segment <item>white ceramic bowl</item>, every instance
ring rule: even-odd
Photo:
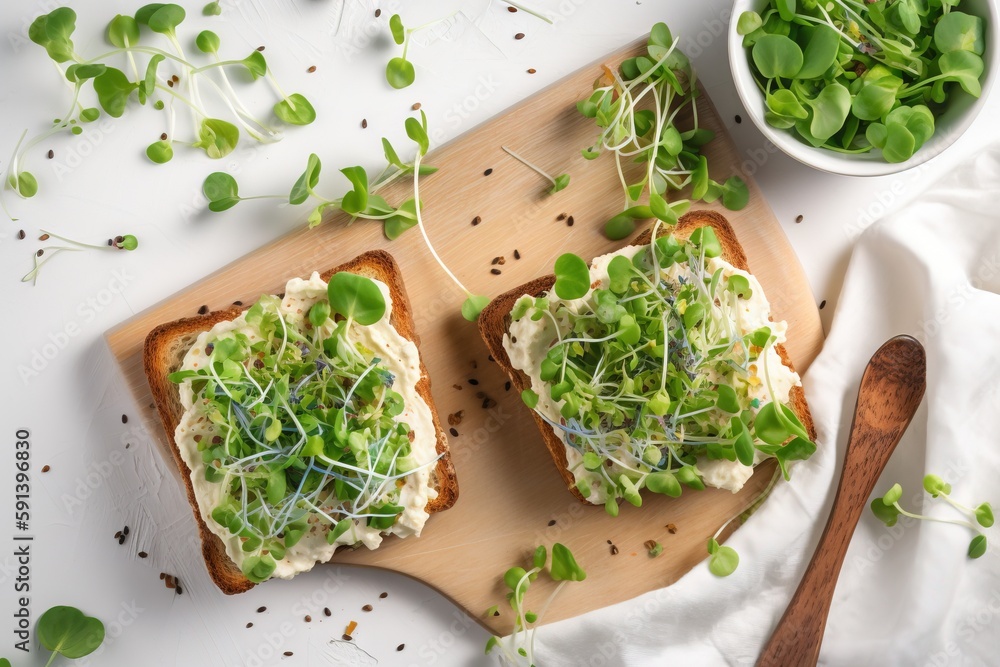
[[[764,119],[765,103],[764,96],[755,83],[750,68],[748,54],[736,29],[739,16],[746,10],[759,11],[768,5],[767,0],[735,0],[729,29],[729,55],[731,71],[740,97],[750,117],[763,134],[782,151],[802,163],[822,171],[853,176],[880,176],[904,171],[927,161],[944,151],[966,131],[983,107],[1000,69],[998,63],[1000,35],[994,26],[1000,25],[1000,13],[996,0],[962,0],[958,10],[984,18],[986,47],[983,57],[985,67],[982,79],[982,95],[977,99],[964,93],[952,95],[944,112],[935,119],[935,133],[915,155],[903,163],[887,163],[877,150],[868,154],[843,154],[811,146],[798,138],[791,130],[783,130],[770,126]]]

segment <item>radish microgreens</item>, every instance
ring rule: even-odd
[[[967,553],[970,558],[978,558],[985,553],[987,546],[986,536],[979,531],[978,527],[989,528],[994,525],[994,515],[990,503],[984,502],[974,507],[968,507],[951,498],[952,486],[936,475],[928,474],[923,478],[923,489],[934,498],[943,499],[956,510],[976,522],[924,516],[906,511],[899,504],[903,491],[901,485],[895,483],[881,498],[876,498],[871,502],[870,507],[874,515],[889,527],[894,526],[900,515],[914,519],[960,525],[973,530],[975,534],[969,545]]]
[[[617,517],[620,500],[641,507],[641,490],[678,497],[683,487],[705,488],[699,464],[722,460],[749,467],[766,458],[775,458],[787,480],[789,461],[806,459],[816,450],[808,432],[773,386],[772,376],[782,363],[775,347],[779,340],[770,325],[748,320],[754,294],[749,278],[718,260],[722,250],[712,227],[701,227],[684,242],[656,233],[656,242],[613,257],[607,265],[607,285],[591,289],[594,279],[586,262],[571,253],[556,260],[553,292],[538,297],[523,296],[511,311],[511,336],[521,337],[521,326],[532,337],[554,341],[543,356],[521,369],[533,378],[533,387],[522,394],[522,400],[560,435],[572,455],[570,465],[580,494]],[[545,402],[539,394],[539,381],[544,388]],[[723,550],[719,562],[729,562]]]
[[[415,80],[415,69],[411,61],[406,58],[412,34],[421,30],[449,19],[450,17],[441,18],[413,28],[406,28],[399,14],[395,14],[390,17],[389,25],[391,34],[395,43],[403,47],[402,54],[391,59],[386,65],[385,76],[387,81],[394,89],[402,89],[412,85]]]
[[[80,251],[89,249],[102,250],[123,250],[130,251],[135,250],[138,246],[137,238],[133,235],[121,235],[109,240],[107,244],[101,245],[83,243],[45,230],[41,230],[43,239],[54,238],[64,242],[70,245],[46,246],[33,253],[34,268],[22,277],[21,282],[31,281],[33,285],[36,284],[38,275],[43,265],[47,264],[55,256],[67,251]]]
[[[57,656],[73,659],[84,657],[94,652],[103,643],[105,636],[105,625],[98,619],[87,616],[77,608],[66,606],[56,606],[49,609],[40,616],[36,625],[36,635],[41,645],[52,652],[47,662],[46,667],[52,664]]]
[[[501,146],[502,150],[519,162],[537,173],[551,183],[552,187],[548,192],[554,194],[568,187],[570,180],[569,174],[561,174],[555,177],[551,176],[540,168],[519,155],[505,146]]]
[[[322,530],[329,545],[359,543],[366,527],[382,533],[391,529],[404,510],[400,503],[401,485],[412,472],[434,465],[437,459],[417,461],[411,451],[412,429],[398,418],[405,408],[402,395],[394,390],[394,376],[377,356],[362,343],[358,328],[375,325],[386,316],[387,305],[380,287],[367,277],[341,271],[329,280],[326,299],[319,299],[302,315],[282,307],[280,297],[265,295],[244,314],[245,323],[255,330],[253,339],[238,329],[207,340],[208,361],[199,368],[172,373],[170,379],[193,390],[195,406],[210,426],[193,437],[205,464],[204,479],[223,489],[221,502],[211,510],[211,518],[241,540],[243,574],[255,584],[270,578],[278,564],[309,530]]]
[[[60,132],[83,133],[85,124],[99,119],[101,111],[114,118],[121,118],[133,97],[141,104],[168,111],[165,125],[167,138],[155,141],[147,147],[146,154],[153,163],[162,164],[172,159],[175,145],[184,145],[204,150],[208,157],[218,159],[228,155],[238,144],[242,133],[261,143],[280,139],[279,130],[252,114],[241,101],[226,74],[227,67],[242,70],[252,79],[266,78],[281,98],[272,108],[276,117],[290,125],[307,125],[315,119],[316,113],[307,99],[298,93],[285,94],[269,69],[262,53],[255,51],[242,60],[222,60],[219,56],[220,38],[209,31],[200,32],[196,41],[199,52],[213,56],[214,62],[199,66],[188,60],[177,34],[177,28],[187,17],[180,5],[155,3],[140,7],[133,16],[117,15],[109,23],[105,34],[107,40],[115,49],[92,58],[85,58],[76,52],[72,38],[77,15],[70,7],[61,7],[39,17],[29,26],[29,39],[44,48],[74,90],[68,111],[45,131],[25,142],[26,130],[16,145],[4,179],[4,189],[10,188],[23,198],[33,197],[38,191],[37,179],[24,168],[25,155],[42,141]],[[211,117],[203,105],[199,83],[207,85],[230,111],[230,119]],[[193,138],[186,141],[175,137],[176,125],[175,101],[189,108]],[[170,44],[170,51],[142,42],[145,30],[160,35]],[[81,97],[89,84],[99,107],[84,107]],[[110,64],[114,57],[124,57],[130,75]],[[180,76],[162,71],[167,65],[179,72]],[[140,68],[137,57],[148,57],[144,68]],[[179,92],[182,85],[187,86],[186,95]]]
[[[600,130],[597,140],[591,147],[581,151],[586,159],[596,159],[604,150],[613,153],[625,195],[624,211],[606,222],[605,233],[610,239],[620,240],[635,232],[636,220],[655,218],[672,225],[690,206],[690,200],[667,201],[668,192],[691,186],[691,199],[712,203],[719,200],[729,210],[740,210],[748,203],[749,191],[741,177],[734,175],[721,184],[709,178],[707,158],[701,154],[701,148],[715,137],[713,132],[700,126],[697,105],[698,90],[695,71],[665,23],[657,23],[651,30],[645,55],[624,60],[616,72],[604,66],[604,73],[588,99],[578,102],[577,108],[584,116],[594,119]],[[693,119],[691,128],[684,130],[677,127],[678,116],[688,105]],[[626,174],[625,161],[645,164],[641,177],[631,178]],[[648,191],[648,206],[638,204]]]
[[[506,596],[514,615],[514,632],[507,640],[494,635],[487,641],[486,648],[487,655],[497,648],[508,665],[524,664],[534,667],[534,642],[537,628],[549,607],[566,583],[573,581],[584,581],[587,575],[577,563],[571,551],[561,543],[554,543],[552,548],[550,561],[544,545],[537,547],[532,555],[531,567],[527,570],[519,566],[511,567],[502,577],[503,585],[511,591]],[[543,604],[538,615],[525,608],[525,596],[531,582],[536,580],[538,575],[546,571],[552,581],[558,582],[558,586]],[[487,613],[492,616],[500,615],[495,605]]]
[[[815,0],[770,0],[762,12],[746,12],[737,20],[752,72],[766,100],[765,121],[773,127],[790,130],[809,145],[841,153],[860,154],[878,151],[888,163],[907,161],[933,136],[936,118],[948,100],[964,93],[980,97],[985,51],[983,19],[955,10],[961,0],[880,0],[876,1],[842,0],[820,3]]]

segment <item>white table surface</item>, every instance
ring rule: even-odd
[[[415,101],[422,104],[437,142],[451,139],[592,60],[639,37],[657,20],[666,20],[689,55],[801,260],[828,326],[854,238],[871,222],[917,195],[929,183],[983,145],[1000,138],[996,95],[967,134],[945,154],[922,167],[898,176],[863,180],[817,173],[769,150],[738,101],[729,73],[724,34],[729,17],[728,0],[656,2],[652,0],[535,0],[559,18],[553,27],[491,0],[382,2],[347,0],[338,30],[341,0],[223,0],[221,17],[201,17],[199,0],[178,32],[187,44],[201,28],[221,34],[223,55],[239,59],[261,44],[284,89],[306,93],[320,114],[314,126],[289,129],[280,143],[259,147],[247,142],[221,162],[180,147],[172,163],[159,167],[146,161],[142,150],[161,133],[162,115],[133,103],[123,118],[99,120],[80,137],[56,136],[35,148],[26,166],[39,178],[40,194],[29,202],[5,197],[18,222],[0,219],[0,304],[5,315],[0,332],[0,452],[0,507],[4,508],[0,542],[0,618],[5,618],[0,651],[18,665],[41,665],[47,657],[32,641],[30,656],[14,649],[11,631],[17,573],[13,554],[14,447],[16,429],[29,429],[32,455],[30,608],[34,619],[53,604],[72,604],[105,621],[109,636],[98,655],[78,662],[103,665],[306,664],[491,665],[481,654],[487,634],[452,604],[424,585],[387,572],[327,567],[232,598],[212,587],[197,550],[194,521],[171,473],[136,418],[123,425],[121,414],[138,414],[103,342],[103,331],[304,222],[303,209],[251,201],[220,217],[205,212],[200,187],[205,175],[220,168],[238,174],[242,192],[283,192],[300,172],[310,151],[324,160],[323,190],[343,188],[335,169],[359,163],[373,170],[382,163],[379,137],[403,138],[402,121]],[[69,92],[41,49],[25,39],[30,20],[55,4],[40,0],[0,4],[0,155],[5,161],[23,128],[35,135],[69,105]],[[388,34],[387,17],[404,6],[406,24],[415,25],[462,10],[448,31],[418,33],[409,52],[417,67],[417,83],[404,91],[391,90],[382,78],[384,63],[398,51]],[[30,269],[40,227],[97,244],[118,233],[138,235],[141,247],[134,253],[66,253],[47,266],[35,287],[18,281]],[[91,57],[106,51],[103,28],[115,13],[134,13],[137,3],[88,1],[71,3],[78,13],[77,52]],[[275,98],[260,81],[244,97],[264,114]],[[337,642],[349,620],[359,621],[354,643],[374,658]],[[180,576],[185,593],[178,597],[158,580],[161,570]],[[132,529],[124,546],[111,537],[126,524]]]

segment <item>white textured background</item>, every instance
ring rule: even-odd
[[[289,129],[279,144],[257,147],[248,143],[219,163],[183,147],[165,167],[146,162],[142,150],[164,130],[162,114],[133,104],[121,119],[101,119],[79,137],[59,136],[36,147],[25,166],[39,178],[40,194],[29,202],[6,196],[17,223],[0,218],[0,532],[0,652],[19,666],[45,663],[34,644],[30,657],[13,650],[14,578],[13,542],[13,444],[16,428],[30,429],[33,457],[31,610],[35,618],[53,604],[72,604],[105,621],[109,635],[101,651],[78,665],[278,665],[282,651],[294,651],[287,664],[479,665],[486,634],[469,618],[427,587],[388,573],[328,567],[236,597],[223,597],[210,583],[200,557],[194,523],[178,484],[135,418],[122,425],[121,414],[137,415],[102,340],[103,331],[302,223],[305,210],[250,201],[222,216],[205,213],[199,186],[209,172],[221,169],[237,174],[242,193],[285,192],[314,151],[327,167],[320,187],[331,194],[345,185],[334,176],[337,168],[360,163],[372,170],[382,165],[379,137],[403,138],[402,119],[421,101],[437,141],[449,140],[559,78],[642,35],[657,19],[668,22],[695,64],[743,156],[799,254],[828,325],[853,239],[873,221],[907,201],[982,145],[999,137],[996,96],[966,136],[940,158],[901,176],[860,180],[815,173],[769,150],[739,104],[729,73],[724,34],[729,18],[728,1],[534,0],[558,19],[553,27],[491,0],[381,2],[366,0],[224,0],[221,17],[204,18],[195,4],[178,32],[191,57],[194,34],[207,27],[221,34],[224,57],[241,58],[261,44],[284,89],[305,93],[320,115],[314,126]],[[2,3],[0,15],[0,168],[25,127],[32,136],[65,111],[70,93],[41,49],[25,38],[31,19],[57,5],[47,1]],[[21,283],[42,228],[95,243],[117,234],[134,233],[141,241],[137,253],[66,253],[47,266],[35,288]],[[415,35],[409,54],[417,67],[417,84],[396,92],[383,81],[384,63],[398,51],[388,34],[387,17],[398,10],[411,26],[456,12],[448,23]],[[69,2],[78,11],[77,52],[89,58],[106,51],[103,28],[115,13],[134,13],[138,2]],[[262,81],[243,95],[264,116],[275,99]],[[334,642],[350,619],[359,621],[355,648]],[[185,594],[176,597],[157,577],[162,570],[180,576]],[[132,531],[122,547],[111,536],[126,523]]]

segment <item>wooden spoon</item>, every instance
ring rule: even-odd
[[[921,343],[909,336],[898,336],[889,340],[873,355],[862,377],[852,426],[846,450],[843,471],[829,518],[814,555],[789,605],[757,662],[757,667],[797,667],[816,665],[834,590],[851,537],[877,480],[917,409],[925,390],[926,360]]]

